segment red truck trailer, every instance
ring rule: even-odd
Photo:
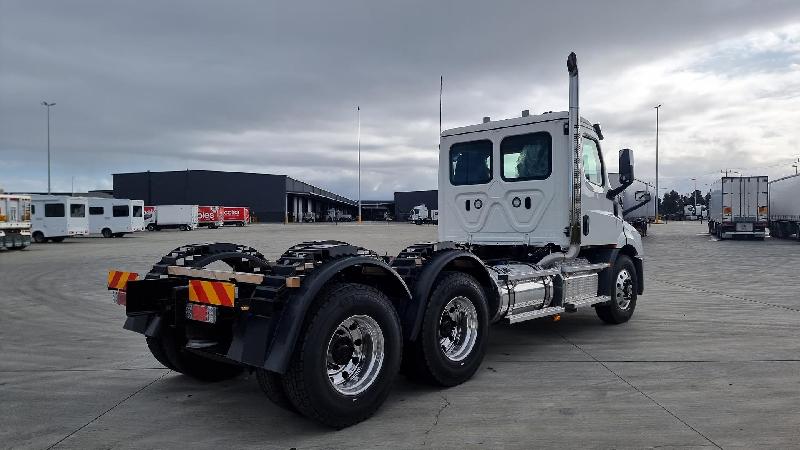
[[[219,206],[198,206],[198,227],[207,227],[211,229],[217,228],[223,225],[223,207]]]
[[[222,207],[223,224],[225,225],[246,226],[250,221],[250,212],[248,207],[226,207]]]

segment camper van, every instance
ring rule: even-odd
[[[31,201],[32,238],[37,243],[50,242],[61,242],[67,237],[88,235],[89,231],[88,216],[88,199],[84,197],[77,197],[53,195],[32,195]]]
[[[106,198],[88,198],[89,225],[89,230],[91,234],[101,234],[104,238],[121,237],[126,234],[144,230],[144,220],[143,216],[144,204],[143,200],[137,200]]]

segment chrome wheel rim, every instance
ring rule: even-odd
[[[622,269],[618,274],[616,279],[615,300],[620,309],[625,310],[629,307],[633,298],[633,284],[631,275],[627,269]]]
[[[439,345],[445,357],[449,360],[455,362],[461,361],[468,357],[473,349],[477,340],[478,328],[478,314],[473,304],[467,297],[459,296],[450,300],[444,308],[440,317],[438,332]]]
[[[357,395],[369,388],[376,380],[380,372],[384,359],[384,350],[385,340],[381,329],[376,320],[369,316],[363,315],[354,315],[344,320],[337,326],[329,340],[326,355],[326,363],[327,377],[333,388],[340,394],[350,396]]]

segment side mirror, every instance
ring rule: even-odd
[[[621,185],[629,185],[633,183],[634,179],[634,164],[633,151],[630,149],[623,149],[619,151],[619,181]]]
[[[634,174],[633,151],[629,149],[623,149],[619,151],[619,180],[620,186],[614,189],[609,190],[606,195],[608,199],[613,199],[634,182]]]

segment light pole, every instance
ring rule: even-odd
[[[56,102],[48,103],[47,101],[43,101],[41,104],[47,108],[47,165],[48,179],[47,188],[48,196],[51,192],[51,167],[50,144],[50,107],[56,105]]]
[[[362,212],[361,189],[361,131],[360,110],[360,106],[357,106],[357,116],[358,126],[357,137],[358,159],[358,220],[357,218],[358,223],[362,223]]]
[[[692,178],[692,179],[694,182],[694,192],[693,190],[694,207],[695,215],[699,215],[697,213],[697,194],[696,196],[697,190],[697,180],[696,178]]]
[[[662,105],[660,104],[654,107],[656,111],[656,148],[655,146],[656,154],[656,192],[659,193],[659,110]],[[656,202],[656,222],[660,222],[659,210],[658,206],[658,202]]]

